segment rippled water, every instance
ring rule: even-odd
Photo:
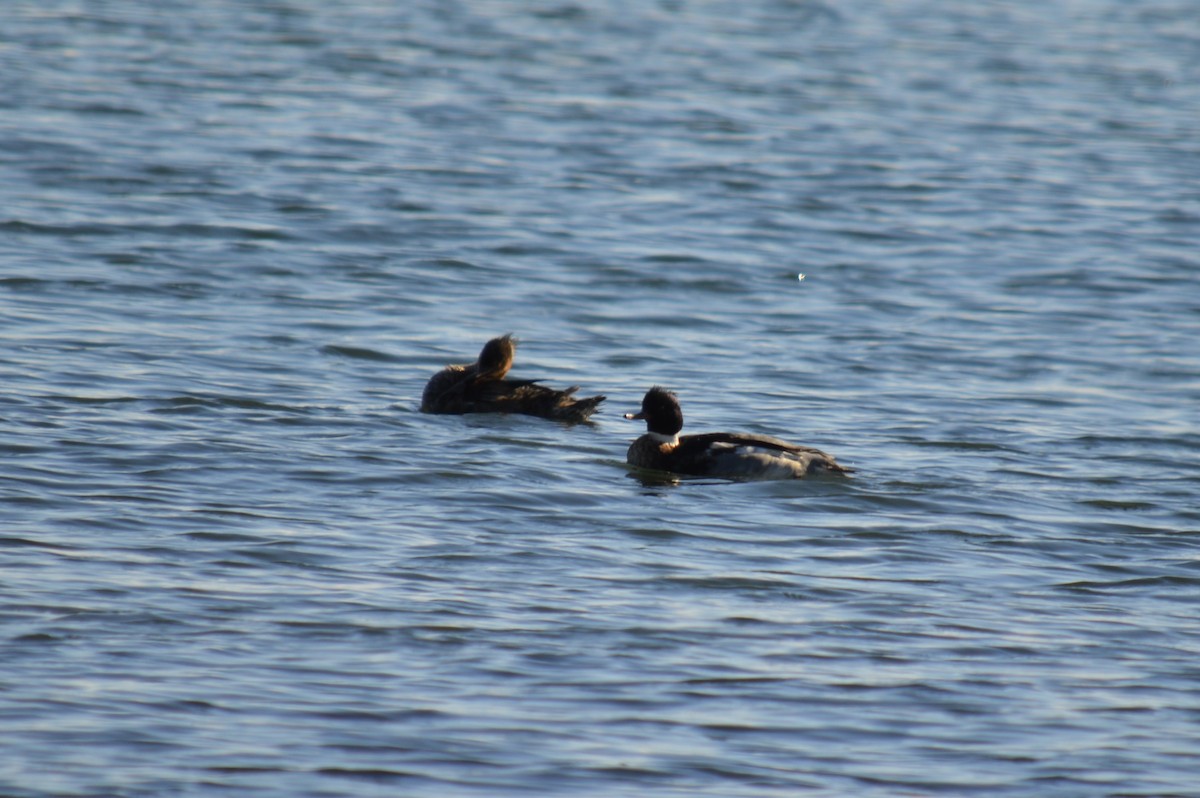
[[[1185,0],[1064,0],[1060,2],[511,2],[14,2],[0,25],[0,789],[10,796],[772,795],[1194,796],[1200,764],[1200,256],[1200,17]],[[691,429],[770,433],[826,449],[859,471],[852,481],[645,484],[623,464],[638,427],[620,419],[653,383],[678,391]],[[595,424],[571,427],[524,417],[419,415],[426,377],[510,329],[523,339],[514,373],[609,395]]]

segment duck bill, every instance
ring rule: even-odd
[[[635,414],[633,413],[627,413],[623,414],[623,418],[627,420],[645,420],[645,414],[640,412]]]

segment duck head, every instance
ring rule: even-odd
[[[511,369],[515,355],[516,341],[510,333],[503,336],[489,340],[482,349],[476,364],[477,374],[481,377],[492,379],[502,379]]]
[[[623,415],[628,420],[646,420],[648,431],[666,437],[674,438],[682,428],[683,424],[682,410],[675,394],[661,387],[655,386],[646,393],[642,401],[641,412],[635,414],[629,413]]]

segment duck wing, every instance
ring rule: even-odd
[[[731,446],[748,446],[784,452],[799,452],[822,453],[817,449],[792,444],[781,439],[770,436],[745,433],[730,433],[719,432],[681,436],[678,451],[693,452],[698,453],[717,444],[727,444]]]
[[[602,396],[583,398],[574,396],[580,386],[571,386],[562,391],[538,384],[539,380],[505,380],[486,387],[481,405],[487,404],[486,409],[491,411],[524,414],[562,421],[575,422],[586,421],[606,397]]]
[[[572,386],[564,390],[557,390],[539,384],[542,380],[501,378],[479,373],[474,363],[461,366],[450,366],[430,379],[423,393],[421,410],[428,413],[455,414],[498,412],[531,415],[560,421],[575,422],[586,421],[596,410],[604,396],[578,398],[573,395],[579,390],[578,386]]]
[[[752,450],[764,450],[777,453],[781,457],[799,460],[807,469],[811,465],[836,473],[851,473],[853,469],[838,464],[833,456],[813,447],[801,446],[770,436],[745,433],[727,433],[720,432],[682,436],[674,456],[684,462],[693,462],[720,457],[724,459]]]

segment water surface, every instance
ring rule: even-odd
[[[0,34],[0,789],[9,796],[313,795],[1192,796],[1200,757],[1200,545],[1200,259],[1200,29],[1191,3],[1165,0],[937,4],[921,2],[403,3],[50,3],[10,3]],[[689,429],[769,433],[834,452],[856,477],[777,483],[645,482],[623,465],[637,426],[620,419],[654,383],[680,393]],[[509,330],[523,339],[514,373],[609,396],[593,425],[566,426],[518,416],[423,416],[416,409],[427,376]]]

